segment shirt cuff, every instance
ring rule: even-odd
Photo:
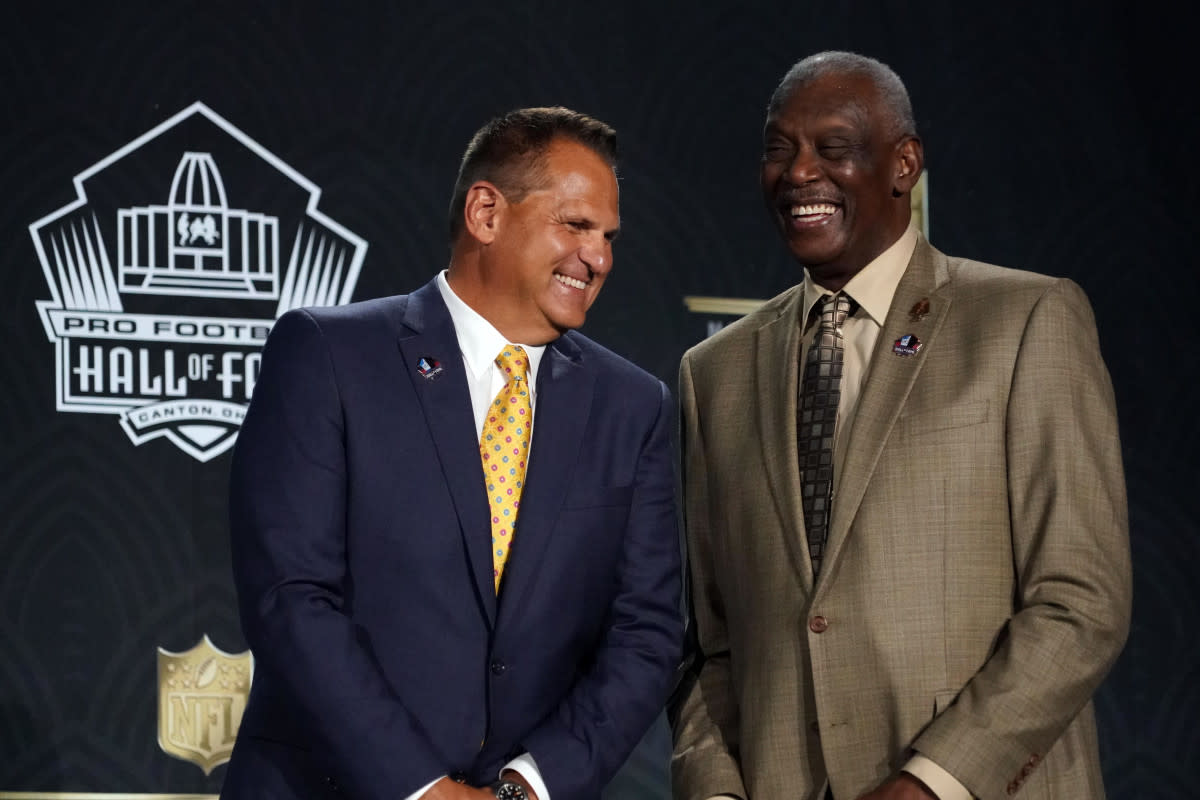
[[[507,763],[501,771],[501,776],[504,771],[510,770],[519,773],[540,800],[550,800],[550,795],[532,755],[528,753],[524,753]]]
[[[971,795],[968,789],[946,770],[927,757],[918,753],[912,756],[902,769],[919,780],[927,786],[939,800],[971,800]]]
[[[406,797],[405,800],[418,800],[430,790],[437,782],[441,780],[441,777],[437,778],[414,793]]]

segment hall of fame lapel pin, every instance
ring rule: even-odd
[[[909,357],[915,355],[921,348],[923,344],[915,334],[906,334],[895,341],[893,345],[893,353],[898,356],[905,357]]]
[[[429,356],[421,356],[417,363],[417,370],[420,375],[428,380],[432,380],[438,377],[444,371],[439,361]]]

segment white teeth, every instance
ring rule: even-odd
[[[578,289],[585,289],[588,284],[580,280],[556,273],[554,276],[559,282],[567,286]]]
[[[814,204],[808,205],[791,206],[791,216],[795,217],[817,215],[833,215],[836,211],[836,206],[829,204]]]

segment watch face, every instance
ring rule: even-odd
[[[496,785],[495,792],[496,800],[528,800],[528,796],[521,785],[513,782],[503,781]]]

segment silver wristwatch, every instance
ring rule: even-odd
[[[530,800],[524,788],[521,784],[504,780],[502,780],[492,786],[492,790],[497,800]]]

